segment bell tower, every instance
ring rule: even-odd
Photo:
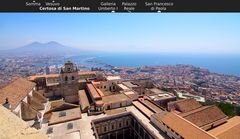
[[[64,66],[61,70],[60,75],[61,73],[61,83],[64,84],[70,84],[77,81],[78,77],[78,70],[76,65],[69,61],[67,61],[64,65]]]
[[[62,95],[64,98],[66,102],[71,103],[78,103],[78,79],[79,79],[78,75],[78,71],[77,66],[70,61],[67,61],[64,65],[60,72],[61,82],[61,89]]]

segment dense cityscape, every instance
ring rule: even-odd
[[[88,60],[88,67],[83,64],[79,63],[77,65],[80,71],[87,71],[89,70],[102,72],[109,75],[120,75],[123,79],[127,80],[146,79],[151,79],[154,83],[154,84],[160,88],[169,90],[174,91],[178,91],[191,94],[200,96],[205,98],[205,100],[212,100],[218,102],[228,102],[234,104],[240,104],[240,77],[215,73],[212,73],[205,69],[200,68],[189,65],[177,65],[155,66],[147,66],[135,68],[131,67],[114,67],[114,66],[102,63],[101,67],[97,67],[94,65],[99,65],[98,61]],[[4,57],[0,58],[1,65],[0,66],[0,83],[1,87],[6,85],[17,77],[26,77],[37,74],[40,75],[54,73],[59,73],[65,59],[62,57],[51,56],[45,57],[27,57]]]

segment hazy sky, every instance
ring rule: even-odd
[[[240,54],[240,14],[227,13],[211,14],[201,14],[197,13],[193,14],[186,14],[181,13],[177,14],[165,14],[161,13],[157,14],[120,14],[116,13],[108,14],[85,14],[81,13],[69,14],[58,13],[58,14],[46,13],[42,14],[32,13],[0,13],[0,49],[7,49],[22,46],[35,41],[43,42],[56,41],[65,45],[75,47],[92,50],[115,51],[156,52],[179,53],[226,53],[231,54],[236,53]]]

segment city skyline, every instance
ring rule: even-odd
[[[0,15],[0,27],[1,31],[0,36],[0,50],[10,49],[23,46],[36,41],[38,42],[45,43],[51,41],[55,41],[67,46],[90,50],[98,50],[110,52],[132,52],[177,53],[185,53],[224,54],[240,54],[240,41],[237,36],[240,36],[240,22],[239,18],[240,14],[167,14],[80,14],[38,14],[34,13],[22,14],[5,13]]]

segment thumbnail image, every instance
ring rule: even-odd
[[[63,13],[59,14],[49,13],[0,13],[0,139],[117,139],[240,139],[240,13],[173,13],[165,14],[161,13],[149,14],[145,13],[127,14],[113,13],[109,14],[103,13]]]

